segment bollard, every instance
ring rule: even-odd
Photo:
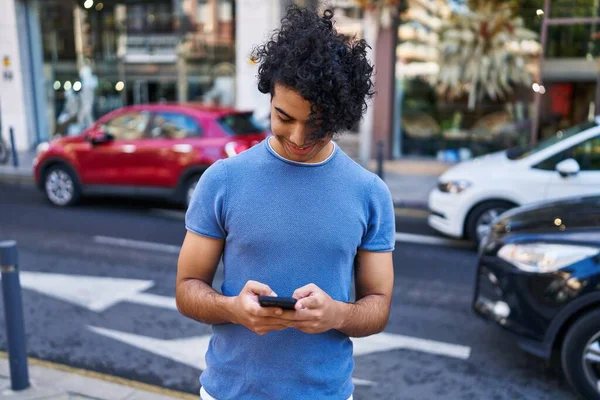
[[[11,148],[12,155],[13,165],[16,169],[19,165],[18,156],[17,154],[13,127],[10,127],[9,131]]]
[[[2,287],[4,306],[11,382],[11,387],[13,391],[18,391],[26,389],[30,386],[29,382],[28,365],[25,342],[25,334],[21,290],[19,278],[17,245],[15,241],[0,241],[0,267],[2,278]]]
[[[377,144],[377,174],[383,181],[384,177],[383,167],[384,151],[384,145],[383,141],[379,140]]]

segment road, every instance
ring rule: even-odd
[[[50,206],[34,188],[0,185],[0,239],[18,240],[22,273],[28,354],[32,357],[119,376],[190,393],[197,393],[203,347],[211,328],[185,318],[173,309],[174,283],[178,248],[185,233],[181,212],[165,203],[101,198],[86,201],[73,209],[58,209]],[[439,238],[427,227],[422,212],[397,209],[397,229],[401,234],[394,253],[395,283],[391,317],[381,343],[365,342],[355,345],[362,350],[355,358],[356,399],[533,399],[574,399],[558,367],[551,366],[517,349],[514,341],[498,328],[475,317],[470,308],[477,254],[462,243]],[[4,329],[0,333],[0,350],[7,350]],[[433,241],[424,245],[421,234]],[[89,277],[109,277],[114,279],[94,280]],[[75,290],[82,283],[88,290]],[[5,326],[1,315],[0,326]]]

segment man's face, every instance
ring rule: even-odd
[[[271,130],[277,140],[271,143],[277,153],[283,157],[296,162],[314,163],[324,161],[332,153],[331,138],[328,134],[324,138],[316,139],[311,137],[318,127],[309,125],[309,118],[312,105],[297,92],[282,85],[276,83],[271,102]]]

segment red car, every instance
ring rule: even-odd
[[[218,160],[236,155],[265,139],[269,132],[255,123],[250,112],[241,112],[233,109],[215,108],[192,104],[159,104],[131,106],[119,109],[104,116],[78,136],[64,137],[38,146],[38,155],[34,163],[34,172],[37,185],[46,195],[50,202],[58,206],[72,205],[83,195],[99,193],[106,194],[156,196],[175,200],[187,206],[199,178],[205,169]]]

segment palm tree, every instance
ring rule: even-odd
[[[530,85],[532,72],[528,67],[529,61],[539,54],[540,48],[536,33],[525,28],[521,17],[515,16],[515,9],[512,4],[499,0],[472,0],[468,2],[469,11],[465,13],[455,13],[449,20],[444,21],[440,30],[439,57],[440,70],[436,80],[439,92],[453,98],[469,93],[469,109],[473,110],[478,102],[487,95],[493,99],[503,99],[512,92],[515,85]]]

